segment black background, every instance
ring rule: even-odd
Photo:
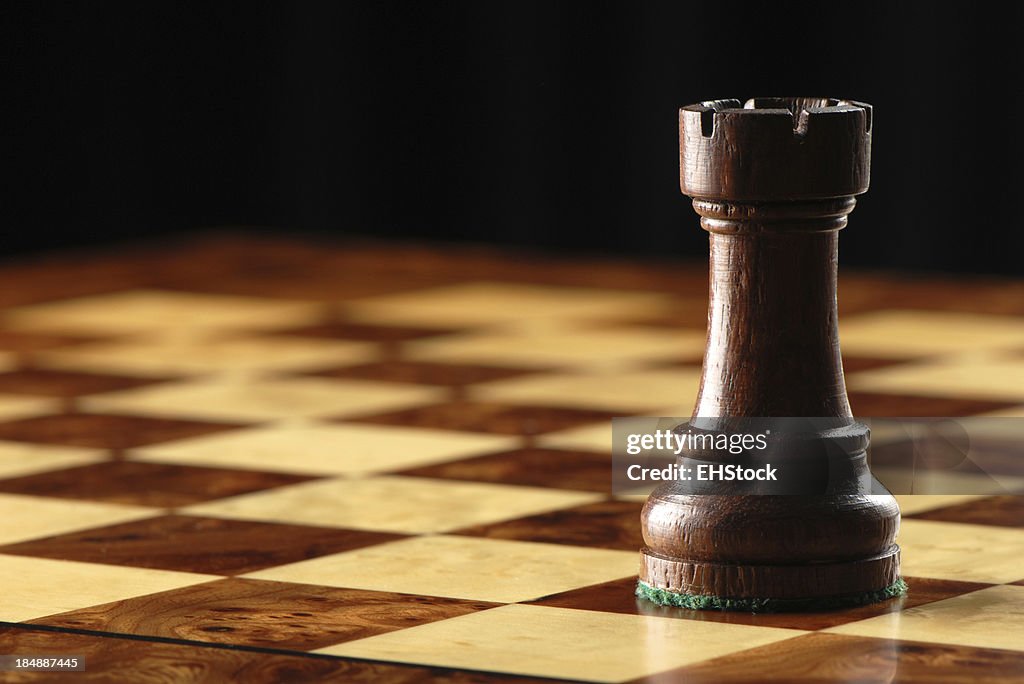
[[[706,251],[706,239],[678,186],[677,107],[711,98],[812,94],[859,99],[875,105],[873,188],[861,200],[842,239],[842,263],[864,267],[1020,273],[1024,223],[1014,208],[1021,190],[1021,10],[968,3],[717,3],[705,2],[566,3],[560,2],[29,3],[3,4],[4,150],[3,253],[38,251],[191,231],[227,225],[372,237],[527,245],[566,252],[697,257]]]

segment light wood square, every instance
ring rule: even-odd
[[[70,468],[106,460],[107,454],[102,450],[73,447],[34,444],[6,441],[0,441],[0,478],[11,478],[65,468]]]
[[[125,599],[179,588],[217,579],[218,577],[199,574],[9,555],[0,554],[0,586],[4,586],[3,599],[0,603],[0,620],[14,622],[23,621]]]
[[[1024,477],[1005,475],[997,473],[978,473],[947,470],[929,470],[923,469],[874,467],[872,473],[890,492],[912,492],[924,495],[969,495],[1000,494],[1024,492]]]
[[[153,509],[127,505],[65,500],[52,498],[11,494],[0,494],[0,544],[8,544],[90,528],[126,522],[152,516],[158,512]]]
[[[131,456],[137,459],[186,465],[233,468],[315,475],[361,475],[420,466],[515,448],[520,441],[514,437],[389,426],[351,425],[312,425],[276,425],[271,427],[246,429],[163,443],[135,450]]]
[[[902,548],[901,557],[902,572],[905,576],[996,583],[1012,582],[1024,578],[1024,565],[1020,562],[1024,555],[1024,529],[923,520],[903,519],[897,541]]]
[[[526,605],[509,605],[324,648],[317,652],[369,659],[596,682],[619,682],[650,675],[701,661],[799,636],[805,632],[797,630]]]
[[[13,420],[61,412],[61,403],[59,399],[44,397],[28,396],[16,394],[0,394],[0,420]]]
[[[611,454],[613,442],[613,427],[611,421],[605,421],[601,423],[562,430],[541,436],[536,440],[539,446],[564,449],[575,449],[607,453]]]
[[[961,495],[941,494],[896,494],[895,497],[899,505],[901,514],[908,515],[956,505],[975,499],[985,498],[985,495],[975,495],[965,494]]]
[[[36,354],[35,360],[38,365],[55,368],[144,376],[160,376],[221,373],[225,374],[262,373],[309,370],[327,366],[348,364],[374,360],[377,354],[374,346],[366,343],[294,337],[220,338],[166,336],[160,337],[83,345]]]
[[[827,631],[841,634],[889,639],[1024,651],[1024,586],[996,586],[903,610],[831,628]]]
[[[388,532],[416,534],[442,532],[478,524],[489,523],[593,502],[602,499],[601,494],[545,488],[396,476],[381,476],[362,479],[334,479],[313,481],[191,506],[184,510],[199,515],[361,529]]]
[[[950,312],[939,312],[912,310],[886,310],[843,317],[840,322],[841,347],[846,355],[874,358],[914,358],[918,356],[1020,348],[1024,347],[1024,320],[1012,317]]]
[[[687,353],[698,357],[703,351],[706,339],[703,332],[668,332],[657,330],[558,329],[517,334],[506,332],[484,332],[412,342],[407,345],[406,354],[409,358],[427,361],[468,362],[492,365],[569,367],[616,366],[679,358]]]
[[[304,418],[341,416],[402,409],[441,401],[445,395],[441,389],[366,381],[311,378],[265,379],[243,382],[214,378],[146,387],[87,398],[80,402],[84,409],[91,411],[123,412],[148,416],[233,421],[269,421]]]
[[[481,281],[413,292],[373,297],[347,302],[344,310],[353,319],[391,324],[441,326],[475,326],[544,321],[552,322],[589,320],[630,315],[656,314],[671,311],[671,299],[662,294],[603,289],[542,286]]]
[[[547,405],[636,412],[664,411],[666,407],[679,406],[676,410],[664,415],[690,415],[696,398],[700,379],[700,368],[662,370],[548,374],[497,381],[470,388],[472,399],[522,404]]]
[[[945,397],[958,397],[1010,401],[1024,401],[1024,356],[1012,357],[1006,356],[966,354],[962,356],[938,359],[859,373],[851,376],[848,381],[850,390]]]
[[[612,421],[606,421],[599,424],[589,425],[548,433],[537,438],[538,445],[546,447],[565,449],[576,449],[609,453],[613,453],[613,440],[614,434]],[[685,422],[690,418],[679,415],[672,416],[671,412],[653,411],[649,416],[662,418],[651,425],[656,425],[658,429],[672,429]]]
[[[250,573],[245,577],[362,589],[499,602],[527,601],[555,593],[635,575],[638,570],[640,556],[635,552],[579,547],[555,544],[453,536],[425,536],[382,544]]]
[[[110,335],[149,332],[179,333],[183,331],[205,331],[239,329],[261,329],[316,322],[322,311],[322,305],[307,302],[158,290],[130,290],[114,293],[69,299],[15,308],[4,314],[0,319],[5,326],[27,330],[40,330],[68,333]]]

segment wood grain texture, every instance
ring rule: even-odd
[[[679,648],[694,648],[689,634],[732,626],[820,630],[882,616],[936,603],[975,592],[962,616],[989,623],[986,634],[1011,634],[1012,601],[997,602],[978,590],[995,585],[958,581],[966,571],[987,581],[1024,578],[1013,573],[1012,550],[1020,513],[1013,501],[994,497],[963,505],[956,499],[919,508],[933,532],[923,540],[907,521],[907,562],[932,578],[909,576],[910,593],[901,599],[829,613],[763,614],[688,611],[637,600],[634,590],[638,503],[576,505],[467,528],[441,538],[460,548],[405,547],[432,539],[291,525],[163,515],[158,509],[138,525],[98,521],[81,533],[81,515],[100,500],[160,506],[285,483],[263,475],[259,459],[237,463],[214,447],[219,463],[188,462],[182,468],[115,460],[139,454],[119,445],[186,439],[193,429],[225,430],[220,420],[170,421],[157,430],[153,414],[118,417],[85,415],[3,420],[0,438],[40,462],[37,479],[12,470],[3,485],[31,496],[4,494],[12,527],[21,528],[34,517],[57,516],[60,528],[28,541],[24,555],[6,555],[10,585],[47,575],[64,555],[97,564],[64,573],[53,593],[73,600],[30,615],[83,608],[40,621],[75,620],[104,631],[74,634],[69,626],[0,627],[0,652],[31,655],[54,651],[87,654],[89,671],[64,678],[45,673],[3,681],[202,682],[210,681],[479,682],[536,680],[460,669],[316,656],[301,651],[307,645],[440,625],[470,604],[522,600],[584,616],[571,635],[570,660],[602,633],[595,625],[612,613],[680,624]],[[0,269],[0,308],[100,293],[159,288],[191,294],[244,294],[320,302],[324,310],[307,325],[265,324],[257,336],[360,340],[377,351],[379,361],[333,362],[313,371],[326,380],[366,379],[392,384],[483,390],[493,379],[477,364],[414,361],[402,355],[438,331],[393,321],[369,324],[345,318],[347,304],[366,295],[427,293],[425,287],[492,282],[657,293],[674,307],[659,315],[638,312],[598,321],[567,320],[584,336],[591,330],[667,331],[676,328],[685,336],[706,324],[707,265],[650,260],[632,263],[583,257],[567,260],[529,253],[462,246],[439,247],[268,237],[237,232],[103,254],[50,255]],[[464,430],[501,429],[510,441],[494,453],[439,462],[422,460],[401,476],[551,487],[607,494],[610,479],[599,431],[612,412],[558,412],[536,397],[510,417],[441,392],[437,405],[390,417],[371,428],[387,439],[392,425]],[[666,681],[820,681],[833,675],[854,681],[1016,682],[1021,679],[1019,653],[907,640],[821,634],[778,642],[778,648],[741,651],[716,662],[665,673]],[[839,314],[852,318],[888,307],[926,311],[941,323],[945,311],[989,315],[996,324],[1024,312],[1024,283],[997,278],[850,273],[839,275]],[[45,371],[38,351],[115,339],[98,329],[94,338],[7,330],[0,319],[0,372],[12,374],[4,394],[25,391],[66,397],[115,387],[126,375]],[[907,390],[848,393],[857,415],[964,415],[1024,406],[1017,398],[922,396]],[[198,587],[89,601],[133,566],[194,569],[230,576]],[[917,363],[916,354],[887,358],[885,347],[857,349],[846,362],[847,375]],[[533,449],[530,431],[564,425],[568,434],[594,432],[570,449]],[[295,456],[279,463],[284,478],[320,471],[298,441],[268,448]],[[50,461],[66,440],[97,445],[91,457],[111,459],[101,467],[80,470],[88,461]],[[314,568],[269,582],[230,577],[248,566],[279,573],[311,552]],[[536,620],[517,631],[498,621],[506,652],[536,635]],[[682,357],[637,363],[660,371],[700,360]],[[501,595],[502,585],[533,572],[528,591]],[[522,647],[512,668],[536,667],[536,654]],[[437,599],[469,585],[480,600]],[[388,586],[343,588],[356,576]],[[455,647],[439,639],[426,650],[443,656]],[[370,550],[388,557],[364,573]],[[1024,358],[1024,348],[1007,350],[1007,359]],[[433,570],[445,570],[444,578],[423,583]],[[387,470],[408,469],[414,463],[402,460]],[[360,557],[348,566],[339,562],[349,553]],[[560,443],[544,432],[546,446]],[[259,437],[239,454],[260,446]]]
[[[86,465],[81,467],[0,480],[0,492],[171,508],[305,481],[313,478],[306,476],[230,469],[186,466],[118,460]]]
[[[812,634],[732,655],[707,661],[698,665],[667,672],[635,682],[654,684],[684,681],[690,683],[770,681],[789,682],[811,681],[876,682],[895,682],[961,684],[1014,681],[1024,677],[1024,654],[1002,650],[935,644],[923,642],[905,642],[824,634]]]
[[[513,520],[461,529],[452,533],[471,536],[528,541],[635,551],[643,542],[636,522],[642,506],[639,502],[606,501]]]
[[[983,583],[913,577],[909,577],[910,591],[904,596],[887,601],[854,607],[815,612],[783,613],[762,613],[690,610],[683,608],[658,605],[634,596],[635,578],[627,578],[581,588],[542,598],[534,602],[541,605],[701,621],[815,631],[826,629],[889,613],[900,612],[918,606],[954,597],[991,586]]]
[[[37,619],[31,623],[78,629],[280,649],[308,650],[484,610],[499,604],[451,599],[257,580],[232,578],[134,598]]]
[[[911,516],[917,519],[1012,527],[1024,527],[1024,497],[1018,494],[988,497],[920,513]]]
[[[345,418],[345,421],[386,425],[396,425],[526,436],[537,435],[595,422],[606,421],[621,416],[620,412],[557,406],[516,405],[474,401],[453,401],[447,403],[391,412]]]
[[[589,451],[535,447],[527,447],[472,458],[419,467],[401,471],[396,474],[435,478],[526,485],[611,493],[610,458],[608,454]]]
[[[235,681],[257,684],[298,684],[326,682],[375,684],[381,682],[408,684],[423,682],[444,682],[454,684],[520,683],[531,684],[552,680],[440,668],[422,667],[285,652],[266,652],[184,643],[144,641],[124,636],[80,634],[26,627],[0,626],[0,650],[8,654],[36,655],[54,652],[84,655],[87,671],[64,674],[40,673],[5,674],[6,682],[87,682],[99,684],[121,684],[127,680],[141,684],[200,684]]]
[[[175,515],[165,515],[29,541],[0,547],[0,553],[213,574],[233,575],[399,539],[401,535],[377,532]]]

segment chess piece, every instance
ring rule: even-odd
[[[836,278],[838,237],[858,196],[868,189],[872,117],[871,105],[845,100],[810,98],[757,98],[742,105],[738,100],[721,100],[685,107],[679,111],[681,183],[710,237],[710,295],[708,333],[701,385],[691,424],[703,421],[703,429],[725,429],[735,418],[818,417],[835,421],[842,429],[822,429],[800,443],[783,441],[775,453],[792,465],[817,457],[805,445],[839,446],[846,464],[832,468],[829,490],[814,496],[698,494],[676,482],[665,483],[650,496],[642,516],[644,540],[638,595],[662,603],[688,607],[757,610],[814,608],[866,603],[900,594],[905,588],[899,574],[899,548],[893,543],[899,526],[899,509],[893,497],[863,489],[869,430],[853,419],[845,388],[837,328]]]

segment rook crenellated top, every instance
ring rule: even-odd
[[[681,108],[679,112],[681,187],[683,193],[695,198],[742,201],[819,199],[857,195],[866,191],[869,185],[872,118],[872,107],[865,103],[829,98],[795,97],[791,98],[752,98],[744,104],[735,99],[708,101]]]

